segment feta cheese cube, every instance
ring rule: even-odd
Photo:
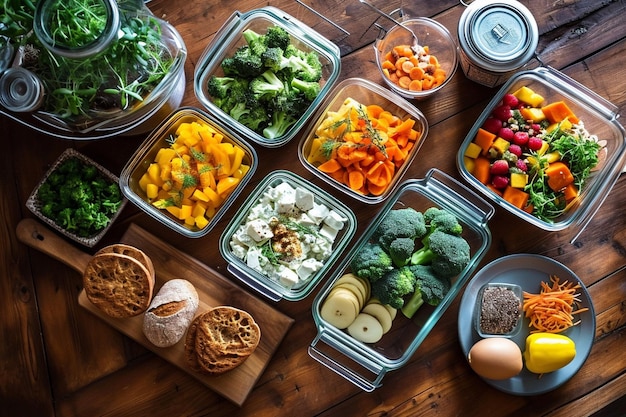
[[[268,223],[261,219],[256,219],[247,223],[246,227],[246,231],[249,236],[257,242],[273,237],[273,233]]]
[[[300,210],[305,211],[311,210],[314,206],[314,194],[310,191],[302,187],[297,187],[295,195],[296,195],[296,205]]]
[[[320,204],[314,202],[314,207],[306,213],[316,224],[320,224],[328,215],[330,210],[326,205]]]
[[[327,216],[325,217],[324,222],[327,225],[337,230],[341,230],[343,228],[344,224],[344,222],[348,220],[344,218],[341,215],[335,211],[331,209]]]
[[[285,267],[278,271],[277,271],[279,282],[283,285],[289,288],[298,283],[299,279],[298,274],[294,271],[290,269]]]

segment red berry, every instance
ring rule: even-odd
[[[523,146],[527,144],[529,140],[529,135],[527,132],[521,131],[517,131],[519,132],[515,132],[513,140],[513,144],[514,143],[520,146]]]
[[[514,133],[511,128],[507,127],[501,127],[498,132],[498,136],[508,141],[512,141],[514,136]]]
[[[492,112],[492,116],[499,120],[504,122],[508,121],[511,117],[511,107],[503,104],[495,107]]]
[[[519,104],[519,101],[517,97],[512,94],[508,93],[503,96],[503,104],[507,105],[511,108],[517,108]]]
[[[482,128],[492,133],[497,134],[499,130],[502,126],[502,121],[498,119],[492,117],[488,117],[485,121],[482,126]]]
[[[518,158],[521,157],[522,153],[522,151],[521,146],[520,146],[516,144],[511,144],[508,149],[509,152],[517,156]]]
[[[516,163],[516,167],[522,171],[527,173],[528,167],[526,163],[523,159],[518,159]]]
[[[538,124],[536,123],[532,123],[534,124],[531,124],[531,129],[533,129],[536,133],[540,132],[541,128],[542,127]]]
[[[500,190],[504,189],[508,186],[509,182],[509,178],[505,176],[497,175],[492,178],[492,184],[495,188]]]
[[[508,174],[509,170],[509,166],[507,161],[503,160],[497,160],[491,165],[490,169],[490,173],[493,175],[504,175]]]
[[[530,150],[537,151],[543,146],[543,140],[537,137],[530,137],[528,141],[527,145]]]

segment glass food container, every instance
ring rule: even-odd
[[[11,15],[14,20],[0,28],[0,36],[6,43],[2,53],[11,55],[7,67],[0,76],[0,113],[40,132],[59,138],[84,140],[104,138],[122,134],[139,134],[149,132],[182,101],[185,84],[184,65],[187,53],[182,38],[172,25],[154,16],[141,0],[40,0],[32,9],[29,2],[8,2],[6,7],[13,8]],[[81,26],[88,29],[82,30],[74,29]]]
[[[383,378],[387,372],[399,369],[410,359],[464,286],[491,244],[491,233],[487,224],[494,212],[493,207],[472,191],[445,173],[432,168],[423,179],[415,179],[404,181],[389,198],[359,240],[334,268],[334,272],[314,299],[312,312],[318,333],[307,350],[313,358],[365,391],[371,392],[380,386]],[[411,320],[398,311],[388,332],[376,343],[363,343],[352,337],[347,331],[338,329],[322,318],[321,305],[333,289],[336,282],[348,271],[351,261],[370,239],[385,215],[391,210],[408,207],[422,212],[431,207],[445,209],[454,214],[463,228],[462,236],[470,246],[470,261],[462,272],[451,280],[451,288],[438,306],[421,305]]]
[[[322,102],[302,138],[299,144],[298,155],[302,164],[315,175],[340,191],[362,202],[370,204],[377,204],[388,198],[399,183],[404,173],[415,158],[428,134],[428,124],[422,112],[405,99],[383,87],[370,81],[359,78],[349,78],[338,83]],[[410,141],[406,148],[404,162],[395,168],[389,171],[391,175],[382,192],[368,192],[356,190],[348,186],[345,181],[320,170],[319,166],[327,160],[326,145],[331,145],[330,149],[341,141],[342,134],[318,135],[319,126],[329,126],[354,125],[346,118],[339,122],[334,120],[329,122],[344,106],[348,99],[352,102],[357,102],[364,106],[378,106],[404,122],[410,119],[415,120],[412,128],[416,133],[414,140]],[[315,144],[319,137],[323,140],[321,145]],[[385,163],[391,161],[387,156]],[[369,146],[371,151],[376,147]],[[369,133],[368,136],[376,136]],[[378,143],[377,147],[383,147]],[[370,184],[367,180],[365,185]]]
[[[309,181],[289,171],[277,170],[267,175],[254,190],[223,233],[220,240],[220,251],[228,263],[229,272],[256,291],[274,301],[282,299],[290,301],[299,301],[309,295],[325,275],[329,273],[350,242],[357,229],[357,220],[351,209]],[[292,285],[286,285],[279,272],[274,267],[269,270],[255,268],[243,258],[243,252],[238,257],[236,251],[241,245],[230,245],[233,239],[237,240],[243,227],[250,224],[249,220],[266,217],[258,215],[267,209],[268,195],[286,186],[297,191],[290,202],[271,199],[276,201],[276,211],[281,211],[280,205],[290,212],[297,211],[291,216],[300,220],[299,224],[309,229],[301,237],[301,242],[305,242],[315,235],[315,242],[303,244],[311,249],[306,251],[314,255],[306,257],[316,259],[315,268],[305,268],[306,275],[302,276],[300,272],[302,265],[306,266],[305,260],[289,266],[298,273],[300,279]],[[332,243],[323,243],[318,246],[319,238],[330,235]],[[329,250],[321,251],[315,248],[319,246],[326,246]],[[289,221],[284,221],[289,227],[304,229],[300,226],[289,226]],[[298,204],[299,199],[305,202],[309,207]],[[256,243],[249,246],[255,249],[261,247]],[[301,199],[297,196],[298,190],[303,190]],[[327,257],[315,254],[326,253]],[[274,211],[270,209],[269,214],[274,215]]]
[[[493,202],[527,222],[543,230],[554,231],[570,229],[579,235],[606,198],[623,169],[626,162],[626,138],[624,129],[618,121],[618,108],[598,95],[564,74],[552,68],[541,67],[533,70],[519,72],[505,83],[478,118],[462,143],[457,154],[457,166],[463,178]],[[591,172],[579,193],[567,206],[564,212],[553,219],[543,219],[510,203],[490,187],[477,179],[466,165],[466,155],[478,131],[502,100],[506,93],[513,93],[524,86],[543,97],[543,101],[538,106],[563,100],[572,112],[584,123],[584,127],[591,135],[595,135],[603,148],[600,154],[599,163]]]
[[[228,123],[236,128],[242,136],[246,137],[264,147],[273,148],[285,145],[300,131],[339,76],[341,64],[339,47],[306,25],[277,8],[269,6],[243,13],[237,11],[226,21],[206,48],[196,67],[194,75],[194,88],[195,94],[204,107],[211,113],[222,119],[228,120]],[[322,77],[319,82],[321,89],[316,97],[297,120],[281,135],[270,139],[240,122],[219,107],[208,91],[208,83],[212,76],[225,76],[221,65],[224,59],[233,55],[235,51],[246,44],[243,32],[250,29],[260,34],[265,34],[268,28],[273,26],[279,26],[286,30],[291,38],[291,44],[300,50],[306,52],[314,52],[318,55],[322,68]]]
[[[122,192],[130,201],[156,220],[186,237],[197,238],[204,236],[212,229],[233,203],[253,176],[258,164],[257,154],[253,148],[228,127],[223,125],[201,110],[189,107],[184,107],[175,111],[160,124],[146,139],[129,160],[121,172],[119,182]],[[241,167],[246,166],[238,173],[232,173],[227,177],[238,177],[234,187],[223,196],[219,189],[219,167],[226,165],[217,161],[212,147],[212,139],[221,140],[218,146],[227,145],[223,149],[237,147],[242,150],[239,161]],[[201,126],[203,130],[197,135],[191,133],[191,142],[180,143],[181,148],[174,148],[174,139],[180,131],[179,137],[185,134],[179,128],[184,124],[188,127]],[[170,205],[181,206],[186,204],[201,212],[190,211],[193,217],[205,217],[201,221],[189,222],[189,216],[184,216],[174,208],[167,209]],[[144,175],[152,178],[150,182],[157,185],[165,193],[151,197],[143,186],[145,180]],[[171,158],[183,159],[190,155],[189,161],[179,164],[178,175],[173,174],[176,164]],[[191,180],[191,176],[208,174],[216,171],[218,174],[209,176],[206,185],[203,179]],[[199,189],[202,193],[194,194],[185,190]],[[154,205],[159,200],[163,200],[162,208]],[[236,160],[235,156],[226,155],[232,161]],[[183,184],[179,187],[175,187],[176,180]],[[159,165],[154,171],[149,167]],[[206,190],[205,185],[214,191]],[[199,142],[196,137],[203,137]],[[205,139],[212,135],[211,140]],[[228,151],[222,151],[223,156]]]

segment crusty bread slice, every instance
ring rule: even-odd
[[[92,303],[106,314],[115,318],[124,318],[136,316],[144,312],[148,307],[151,301],[154,288],[154,277],[141,262],[130,256],[116,253],[102,253],[92,258],[88,264],[83,275],[83,284],[86,296]]]
[[[151,259],[141,250],[133,246],[121,243],[116,243],[104,247],[99,250],[95,253],[95,257],[96,256],[103,253],[114,253],[126,255],[131,257],[137,260],[148,269],[153,279],[155,279],[155,269]]]
[[[229,306],[219,306],[211,309],[200,315],[194,320],[186,338],[186,352],[194,352],[195,358],[187,358],[193,367],[197,363],[204,373],[218,375],[233,369],[242,364],[256,349],[260,340],[260,328],[253,318],[248,312]],[[192,331],[195,335],[189,335]],[[193,347],[187,345],[193,343]]]

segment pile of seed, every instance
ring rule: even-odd
[[[520,316],[520,299],[511,289],[497,286],[484,288],[482,299],[480,313],[480,328],[483,333],[496,334],[505,334],[511,332],[515,327]]]

